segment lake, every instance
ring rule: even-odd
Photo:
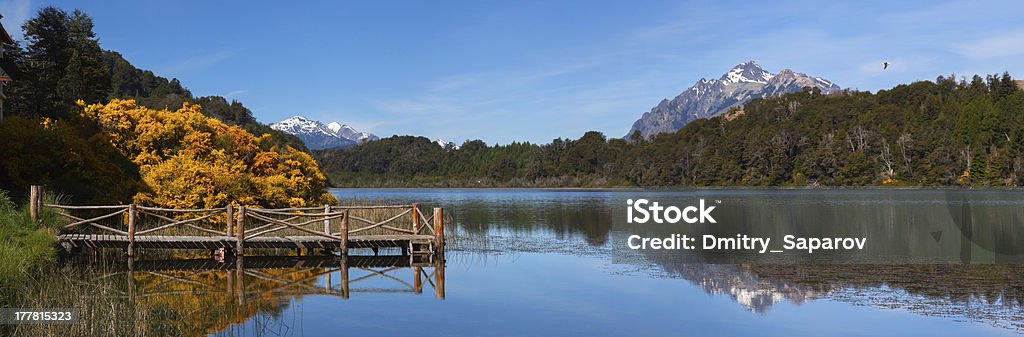
[[[444,207],[449,234],[444,266],[367,256],[345,258],[244,258],[244,272],[217,269],[217,261],[138,261],[131,291],[152,294],[158,303],[173,309],[186,305],[204,319],[192,322],[197,334],[314,336],[348,334],[363,335],[442,335],[465,336],[552,335],[688,335],[883,336],[928,335],[999,336],[1024,334],[1024,266],[1004,263],[1018,257],[1024,216],[1024,193],[1013,191],[871,190],[703,190],[693,191],[438,189],[331,189],[341,202],[419,203],[425,207]],[[932,239],[941,246],[906,252],[886,246],[884,253],[937,252],[940,256],[949,245],[953,262],[921,264],[864,263],[808,264],[698,263],[667,259],[651,254],[622,259],[616,253],[617,231],[613,222],[623,199],[640,195],[668,200],[702,198],[724,202],[717,217],[784,225],[797,230],[810,223],[839,224],[844,227],[878,223],[891,233],[903,223],[929,234],[946,227],[945,240],[902,230],[897,238],[922,247]],[[999,235],[964,234],[971,240],[958,239],[955,227],[967,217],[973,233],[999,231]],[[230,290],[242,283],[256,292],[241,296]],[[226,314],[222,303],[231,303],[233,314]]]

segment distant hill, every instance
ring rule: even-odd
[[[783,94],[802,91],[806,87],[817,88],[826,94],[838,92],[842,89],[838,85],[819,77],[814,77],[787,69],[775,74],[765,71],[756,61],[749,61],[737,65],[718,79],[709,80],[702,78],[694,85],[671,100],[665,99],[635,122],[626,137],[628,140],[636,131],[644,139],[648,139],[654,135],[676,131],[693,120],[716,116],[756,98],[779,96]]]

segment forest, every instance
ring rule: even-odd
[[[192,208],[222,207],[230,203],[268,207],[282,207],[337,202],[326,191],[326,179],[299,139],[256,122],[251,112],[240,103],[216,96],[195,97],[175,79],[169,80],[133,66],[118,53],[100,48],[91,17],[77,10],[70,12],[54,7],[44,7],[22,25],[24,40],[4,47],[4,68],[15,79],[5,87],[4,116],[0,127],[0,190],[7,190],[15,200],[23,199],[29,185],[43,185],[53,192],[62,194],[67,202],[83,204],[136,203],[147,205]]]
[[[998,186],[1011,187],[1024,185],[1024,94],[1008,73],[959,79],[953,75],[898,86],[875,93],[848,90],[831,96],[812,90],[752,101],[720,116],[694,121],[676,132],[657,135],[652,139],[611,139],[591,130],[578,139],[556,139],[547,144],[516,143],[490,146],[476,139],[456,148],[443,149],[423,137],[397,136],[349,148],[314,151],[315,156],[335,186],[526,187],[600,187],[623,186],[658,187],[697,186]]]

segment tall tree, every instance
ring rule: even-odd
[[[69,59],[68,52],[72,48],[67,25],[69,18],[66,12],[56,7],[46,7],[38,11],[36,16],[30,19],[22,26],[27,44],[26,48],[27,58],[27,70],[30,75],[30,81],[20,83],[30,88],[29,92],[30,110],[25,113],[32,115],[53,116],[61,116],[66,109],[57,90],[58,83],[64,76],[64,72],[67,67]]]
[[[110,87],[110,80],[107,68],[102,58],[103,54],[94,32],[92,18],[77,9],[70,14],[63,10],[52,6],[39,10],[35,16],[27,21],[22,28],[27,43],[22,68],[26,74],[26,79],[16,82],[14,92],[22,92],[25,96],[16,99],[29,102],[22,114],[53,117],[64,117],[68,115],[75,102],[81,99],[91,104],[107,98]]]
[[[87,103],[97,103],[107,98],[111,83],[107,68],[103,58],[103,53],[93,31],[93,21],[89,16],[79,10],[74,10],[67,23],[71,50],[67,52],[68,60],[63,76],[58,83],[58,90],[63,102],[69,104],[82,99]]]

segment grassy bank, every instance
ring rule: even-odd
[[[175,318],[152,315],[150,310],[140,310],[136,304],[111,292],[118,288],[109,283],[123,282],[123,280],[90,280],[80,270],[58,267],[55,245],[55,236],[59,222],[55,213],[45,208],[40,212],[38,224],[31,220],[27,204],[20,207],[13,202],[6,191],[0,189],[0,307],[44,309],[51,308],[76,308],[80,310],[82,324],[68,325],[0,325],[0,335],[23,336],[110,335],[178,335],[168,326]],[[43,203],[55,203],[57,198],[48,194],[43,197]],[[142,318],[151,324],[135,324]]]
[[[4,292],[0,295],[0,304],[10,304],[10,294],[9,289],[29,278],[35,273],[53,264],[56,258],[54,246],[56,229],[52,227],[56,222],[56,214],[49,210],[44,209],[40,215],[40,224],[33,223],[29,215],[27,206],[19,207],[11,200],[6,191],[0,189],[0,284]],[[43,197],[45,203],[53,203],[55,198],[51,195],[47,195]]]

